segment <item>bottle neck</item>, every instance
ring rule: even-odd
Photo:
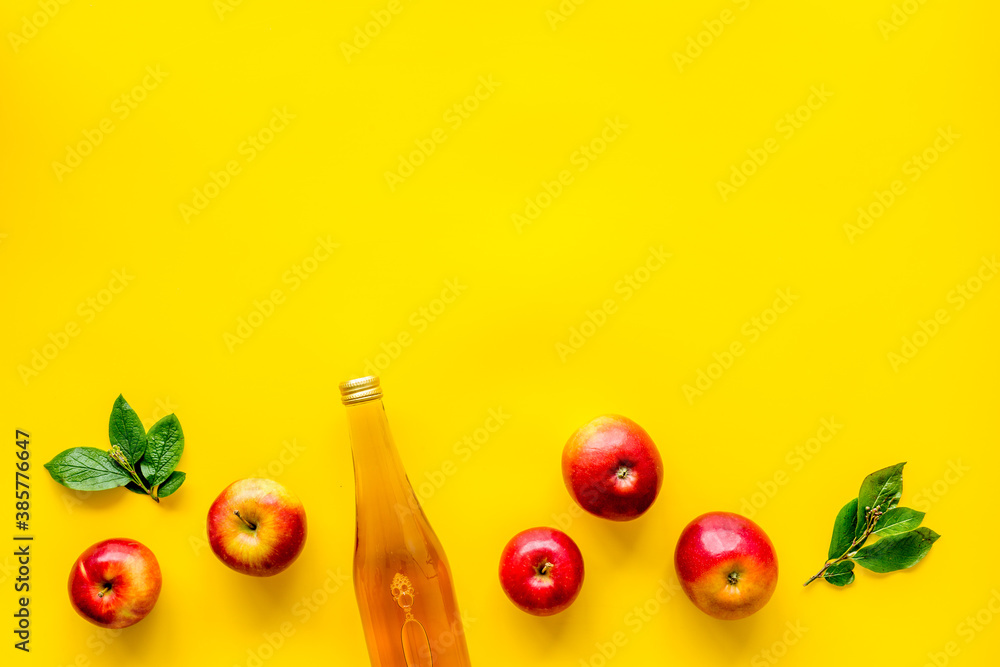
[[[420,509],[407,477],[393,439],[382,401],[377,399],[346,406],[348,424],[354,464],[357,508],[360,522],[362,506],[384,505],[401,519]]]

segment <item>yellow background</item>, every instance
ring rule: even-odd
[[[787,665],[841,665],[858,660],[919,666],[955,641],[954,665],[988,665],[999,650],[997,620],[968,637],[957,626],[986,606],[997,587],[998,532],[989,519],[996,504],[999,280],[988,281],[961,310],[949,295],[1000,250],[995,193],[998,138],[996,2],[911,2],[899,29],[885,34],[893,2],[586,2],[553,27],[558,0],[487,4],[399,0],[401,9],[349,62],[342,49],[387,2],[241,2],[222,14],[211,0],[158,3],[68,1],[24,42],[10,40],[40,8],[35,0],[8,0],[3,6],[0,238],[4,356],[1,404],[10,477],[16,427],[32,434],[32,653],[12,649],[12,557],[0,557],[5,665],[250,664],[265,637],[290,621],[296,630],[263,664],[368,664],[353,593],[346,584],[305,619],[298,604],[321,589],[329,571],[350,574],[353,541],[353,471],[336,382],[354,376],[403,333],[413,338],[381,372],[388,414],[410,477],[418,488],[450,461],[455,473],[420,495],[451,560],[475,665],[760,665],[771,650]],[[633,612],[673,580],[673,546],[684,524],[704,510],[737,510],[756,499],[754,517],[776,543],[781,571],[777,594],[759,614],[737,623],[713,621],[677,594],[635,629]],[[558,471],[561,447],[574,428],[606,411],[626,414],[648,429],[663,454],[666,480],[656,505],[638,521],[621,524],[561,516],[573,507]],[[903,503],[928,511],[925,523],[944,536],[913,571],[881,576],[862,571],[849,589],[800,585],[824,560],[833,518],[869,471],[906,460]],[[159,506],[121,489],[79,497],[49,480],[41,464],[68,446],[107,446],[107,414],[121,392],[149,426],[167,411],[177,412],[186,434],[186,485]],[[221,566],[203,542],[206,508],[226,484],[269,468],[269,475],[303,498],[311,527],[305,551],[293,568],[269,581],[243,577]],[[161,600],[147,620],[110,638],[73,614],[64,586],[71,563],[87,545],[115,535],[136,538],[155,551],[165,576]],[[544,620],[520,613],[504,598],[495,573],[501,548],[520,529],[563,522],[587,559],[584,590],[569,611]],[[771,137],[779,149],[725,202],[716,184]],[[898,178],[906,191],[853,243],[844,227]],[[232,159],[241,169],[203,211],[185,221],[180,208]],[[393,191],[384,176],[439,127],[447,138]],[[894,369],[888,358],[940,308],[949,318],[909,362]],[[530,224],[518,230],[512,218],[565,169],[574,179]],[[691,403],[682,392],[735,341],[745,352]],[[107,118],[114,129],[61,181],[53,166]],[[453,449],[498,407],[511,416],[467,461]],[[948,127],[960,136],[915,183],[903,169]],[[615,286],[660,247],[672,257],[629,298]],[[240,144],[267,126],[275,107],[295,116],[251,162]],[[799,299],[753,342],[743,328],[771,305],[779,288]],[[225,339],[275,289],[285,300],[239,345]],[[813,85],[833,94],[789,138],[775,125],[808,101]],[[628,126],[583,172],[577,150],[598,137],[608,118]],[[674,58],[727,8],[732,19],[680,72]],[[287,274],[315,251],[318,236],[340,245],[297,289]],[[476,90],[480,77],[500,83],[456,129],[444,114]],[[616,309],[571,355],[556,351],[609,298]],[[826,418],[844,425],[807,463],[792,463]],[[71,322],[80,328],[35,376],[22,371]],[[148,67],[166,74],[123,119],[120,97],[141,85]],[[466,287],[431,323],[419,324],[450,279]],[[133,277],[119,294],[101,293],[122,269]],[[618,631],[627,638],[609,661],[598,652]],[[110,299],[90,320],[86,299]],[[786,622],[808,630],[792,645]]]

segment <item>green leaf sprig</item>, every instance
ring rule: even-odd
[[[854,568],[856,564],[876,573],[887,573],[911,567],[924,558],[940,535],[926,527],[920,527],[925,513],[899,506],[902,490],[902,472],[905,462],[869,474],[862,483],[858,497],[851,500],[842,508],[836,517],[827,560],[822,569],[805,582],[804,586],[821,577],[834,586],[845,586],[855,581]],[[864,546],[870,537],[879,538],[874,543]]]
[[[179,421],[173,413],[157,421],[147,433],[135,412],[120,394],[113,406],[109,423],[110,450],[89,447],[75,447],[61,452],[44,466],[55,481],[71,489],[87,491],[104,490],[123,486],[136,493],[150,496],[154,502],[175,492],[185,480],[186,474],[175,469],[184,450],[184,436]]]

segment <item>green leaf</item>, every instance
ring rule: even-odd
[[[826,581],[831,584],[840,587],[848,585],[856,579],[853,571],[855,564],[852,560],[845,560],[827,569],[823,576]]]
[[[112,460],[106,451],[89,447],[78,447],[63,451],[44,465],[54,480],[71,489],[89,491],[110,489],[125,485],[131,480],[130,476]]]
[[[878,506],[883,513],[897,506],[902,492],[902,472],[905,462],[876,471],[867,476],[861,486],[858,501],[858,515],[855,536],[860,537],[865,530],[868,511]]]
[[[909,532],[920,526],[925,515],[924,513],[905,507],[896,507],[883,514],[876,523],[875,530],[870,534],[880,537],[886,537]]]
[[[112,445],[118,444],[125,453],[129,461],[135,466],[145,453],[147,442],[145,431],[138,416],[120,394],[113,407],[109,422],[109,438]]]
[[[146,438],[147,442],[145,454],[141,462],[141,472],[151,487],[162,484],[166,480],[177,465],[182,454],[184,446],[184,436],[179,422],[175,415],[171,414],[158,421],[150,430]]]
[[[142,495],[148,495],[140,486],[133,481],[130,481],[125,487],[130,491],[137,494]]]
[[[835,559],[847,552],[855,537],[855,531],[858,514],[857,510],[858,504],[858,499],[853,497],[840,511],[836,517],[828,555],[828,559]]]
[[[922,527],[909,532],[888,536],[858,551],[855,557],[857,564],[874,572],[883,573],[897,571],[911,567],[924,558],[933,544],[941,536],[928,528]]]
[[[170,475],[158,488],[153,491],[157,498],[164,498],[174,493],[182,485],[186,478],[186,473],[178,471],[173,471]]]

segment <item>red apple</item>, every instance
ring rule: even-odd
[[[85,550],[76,561],[69,575],[68,585],[70,600],[73,607],[81,616],[96,625],[106,628],[124,628],[139,622],[152,610],[159,596],[162,581],[160,568],[154,555],[147,547],[136,541],[122,538],[115,538],[96,543]]]
[[[751,520],[738,514],[725,512],[710,512],[695,518],[682,532],[675,551],[675,568],[683,590],[695,605],[707,614],[719,619],[732,620],[747,617],[762,608],[770,599],[776,587],[778,574],[777,558],[771,541],[762,529]]]
[[[573,540],[564,533],[553,528],[537,527],[520,532],[508,542],[501,555],[499,574],[502,588],[513,604],[527,613],[538,616],[549,616],[566,609],[576,598],[581,588],[584,576],[584,565],[581,552]]]
[[[220,560],[235,571],[254,576],[272,576],[286,569],[302,552],[307,532],[306,515],[301,501],[278,483],[269,479],[249,478],[237,481],[225,488],[211,506],[208,515],[208,535],[211,548]]]
[[[602,415],[577,430],[566,443],[562,456],[562,469],[564,481],[572,497],[585,510],[597,516],[618,521],[635,519],[644,513],[654,502],[662,485],[663,465],[659,452],[649,435],[637,424],[628,418],[617,415]]]

